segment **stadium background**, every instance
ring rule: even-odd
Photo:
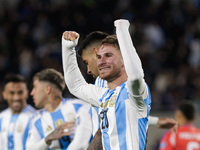
[[[200,106],[200,0],[0,0],[0,92],[2,93],[3,78],[8,73],[14,72],[24,75],[28,81],[30,91],[32,87],[32,76],[41,69],[50,67],[62,72],[61,47],[61,38],[63,31],[70,30],[76,31],[81,34],[80,43],[89,32],[97,30],[103,31],[110,34],[114,33],[114,20],[121,18],[128,19],[131,23],[130,30],[133,42],[141,59],[145,73],[145,79],[150,88],[152,96],[152,108],[151,115],[173,117],[174,110],[181,101],[186,100],[194,102],[199,110]],[[155,150],[160,138],[166,130],[157,129],[150,126],[147,150]],[[92,77],[86,74],[86,67],[83,63],[80,58],[77,58],[83,74],[88,82],[93,83]],[[0,110],[8,107],[0,96]],[[200,128],[200,122],[199,117],[195,124]],[[66,88],[64,96],[71,96]],[[31,97],[29,97],[28,102],[33,105]]]

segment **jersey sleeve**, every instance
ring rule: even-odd
[[[71,41],[65,40],[62,36],[62,56],[64,75],[65,81],[67,85],[70,92],[77,97],[93,105],[94,106],[98,107],[100,106],[99,101],[98,101],[106,90],[107,89],[97,87],[97,86],[90,84],[87,83],[83,77],[78,67],[76,56],[75,46],[77,45],[78,39],[74,40],[76,41]]]
[[[26,149],[29,150],[34,150],[38,149],[39,150],[39,149],[44,150],[48,150],[49,145],[48,147],[47,143],[46,145],[45,138],[41,138],[40,134],[38,132],[37,127],[36,129],[34,122],[35,122],[34,120],[30,127],[29,134],[26,144]]]
[[[127,83],[127,88],[129,92],[130,96],[129,97],[136,102],[138,106],[143,106],[144,104],[143,100],[147,98],[148,94],[148,89],[146,84],[144,80],[144,75],[142,66],[141,61],[132,42],[130,34],[128,30],[130,25],[128,21],[126,20],[120,19],[122,20],[117,20],[114,22],[116,27],[116,33],[118,40],[120,48],[124,62],[126,72],[128,76]]]
[[[173,133],[169,131],[167,131],[163,136],[160,142],[159,149],[160,150],[173,150],[173,146],[172,141],[176,140],[175,139],[175,134],[171,134]]]
[[[87,149],[88,146],[92,135],[92,122],[91,117],[89,112],[90,108],[90,106],[88,105],[84,105],[82,106],[81,106],[77,113],[76,118],[76,126],[74,138],[73,140],[68,147],[68,150],[78,150]]]

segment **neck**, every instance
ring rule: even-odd
[[[13,115],[21,113],[27,105],[26,103],[23,108],[22,107],[21,111],[15,111],[11,109],[11,111]]]
[[[112,81],[107,81],[108,86],[109,90],[113,90],[114,89],[118,86],[122,84],[123,82],[127,81],[127,74],[125,73],[123,74],[119,77]]]
[[[187,125],[192,124],[193,121],[189,121],[185,120],[181,122],[179,122],[179,126]]]
[[[49,112],[52,112],[56,110],[56,109],[59,105],[62,100],[61,97],[57,96],[52,98],[49,100],[49,103],[45,104],[44,108]]]

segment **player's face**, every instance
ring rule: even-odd
[[[93,76],[93,78],[97,78],[99,75],[99,73],[97,67],[97,61],[96,54],[93,50],[92,47],[90,48],[88,48],[82,52],[82,58],[84,62],[87,66],[87,73]]]
[[[26,84],[22,82],[14,83],[15,82],[10,82],[6,84],[3,92],[3,96],[6,101],[7,101],[9,106],[12,111],[13,114],[15,114],[19,113],[24,109],[27,104],[26,101],[28,97],[28,92]]]
[[[98,52],[97,55],[97,65],[99,72],[101,78],[106,80],[110,82],[121,76],[123,72],[124,68],[123,58],[122,58],[120,50],[118,49],[114,46],[109,44],[105,44],[100,47]]]
[[[39,108],[43,108],[45,103],[44,104],[45,100],[47,100],[45,93],[45,89],[46,85],[45,83],[40,81],[37,79],[36,78],[33,82],[33,88],[31,92],[31,96],[33,96],[33,100],[36,107]]]

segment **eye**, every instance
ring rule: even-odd
[[[101,56],[100,55],[96,55],[97,59],[101,59]]]
[[[112,57],[113,54],[111,53],[106,53],[106,57]]]
[[[88,64],[88,62],[84,60],[83,61],[87,66]]]

